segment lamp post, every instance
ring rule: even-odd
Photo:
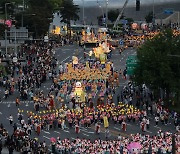
[[[108,16],[108,0],[106,0],[106,28],[107,28]]]
[[[155,23],[155,9],[154,4],[154,0],[153,1],[153,27]]]
[[[5,27],[5,45],[6,55],[7,57],[7,29]],[[12,4],[10,3],[5,3],[5,23],[7,20],[7,5]]]
[[[23,18],[24,8],[24,3],[25,5],[24,0],[23,1],[23,9],[21,22],[21,26],[23,27],[23,20],[24,16]]]
[[[99,5],[99,9],[100,7],[103,15],[103,21],[104,19],[104,13],[103,9],[101,5]],[[104,23],[103,22],[103,24],[104,24]]]
[[[84,10],[84,0],[82,0],[83,4],[83,25],[85,25],[85,21]]]

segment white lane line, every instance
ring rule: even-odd
[[[146,130],[146,132],[151,133],[153,132]]]
[[[46,136],[42,136],[45,137],[43,138],[50,139],[50,138]]]
[[[60,132],[56,131],[53,132],[60,134]]]
[[[71,139],[75,140],[75,138],[71,137]]]
[[[0,112],[1,116],[2,114],[2,112]]]
[[[161,129],[161,128],[157,126],[153,126],[156,128]]]
[[[43,130],[41,131],[45,132],[44,133],[49,134],[51,133]]]
[[[65,132],[70,133],[70,132],[66,130],[62,130]]]
[[[90,134],[94,134],[96,132],[87,132]]]
[[[128,126],[132,126],[132,125],[127,123]]]
[[[121,131],[121,129],[116,127],[113,128]]]
[[[83,133],[82,132],[83,135],[88,136],[90,135]]]
[[[60,62],[62,63],[67,60],[70,56],[69,56],[62,61]]]
[[[79,62],[82,58],[81,56],[79,59]]]
[[[82,129],[87,130],[87,129],[83,127],[79,127]]]
[[[91,134],[94,134],[94,132],[91,132],[81,129],[81,131]]]

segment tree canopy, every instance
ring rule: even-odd
[[[137,51],[138,65],[135,70],[135,75],[133,79],[138,85],[140,85],[144,83],[149,87],[156,93],[158,98],[160,95],[160,90],[164,92],[163,93],[164,98],[168,98],[171,96],[176,96],[177,99],[179,99],[180,87],[180,49],[180,36],[174,36],[172,32],[172,30],[167,29],[162,32],[150,40],[147,40]]]
[[[145,17],[145,19],[147,23],[151,23],[153,19],[153,12],[149,12]]]
[[[10,15],[15,16],[16,23],[15,23],[17,27],[20,26],[21,26],[22,18],[22,14],[23,16],[23,20],[24,26],[28,27],[29,31],[32,32],[33,32],[34,37],[40,37],[44,35],[48,32],[49,28],[49,24],[51,23],[53,18],[52,14],[61,7],[61,4],[62,0],[24,0],[25,8],[24,12],[18,8],[18,5],[23,5],[23,0],[14,0],[12,4],[7,5],[7,14]],[[12,1],[8,0],[3,0],[0,3],[1,8],[2,6],[2,10],[5,10],[5,3],[8,3]],[[3,14],[5,14],[5,11],[2,11]]]
[[[117,8],[116,10],[112,10],[108,11],[108,19],[113,23],[117,18],[119,14],[119,10]]]
[[[70,25],[70,21],[72,20],[75,21],[79,19],[79,14],[78,16],[79,11],[79,7],[76,5],[74,5],[73,0],[63,0],[62,3],[61,9],[60,10],[61,18],[62,18],[61,22],[63,22],[67,24],[68,24],[68,26]]]

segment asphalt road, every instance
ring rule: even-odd
[[[44,141],[44,140],[48,143],[50,143],[50,138],[53,137],[58,137],[58,135],[61,139],[66,138],[73,139],[77,137],[82,138],[87,138],[93,140],[98,138],[105,139],[105,131],[102,123],[101,128],[101,132],[99,135],[94,133],[95,131],[94,125],[91,126],[91,128],[81,128],[79,134],[75,134],[75,132],[74,128],[71,129],[67,127],[65,130],[57,129],[55,130],[53,129],[49,131],[43,130],[39,136],[33,132],[31,137],[37,137],[40,141]],[[18,94],[17,90],[14,95],[10,96],[6,101],[4,98],[4,89],[0,88],[0,97],[2,101],[1,100],[0,107],[0,123],[4,123],[3,124],[10,134],[12,133],[12,126],[10,126],[9,121],[8,119],[10,114],[12,114],[14,118],[14,122],[18,122],[17,119],[18,110],[16,106],[15,105],[15,99]],[[56,49],[56,58],[58,59],[59,63],[65,63],[70,61],[71,60],[73,55],[78,57],[80,62],[84,61],[83,53],[83,49],[79,47],[76,45],[66,45],[66,46]],[[129,137],[131,133],[141,133],[140,127],[138,123],[129,122],[131,123],[127,123],[127,130],[126,132],[122,132],[121,127],[119,124],[114,125],[116,124],[110,123],[109,129],[111,134],[110,139],[116,139],[119,133],[120,135]],[[125,68],[126,60],[129,55],[134,55],[136,51],[132,48],[127,48],[120,56],[119,51],[115,49],[112,53],[112,57],[111,60],[113,61],[115,69],[118,70],[123,69]],[[175,129],[170,123],[166,126],[159,124],[158,128],[154,124],[154,117],[150,116],[150,129],[144,134],[148,134],[151,135],[156,134],[159,129],[166,131],[170,130],[174,133]],[[24,101],[26,102],[21,102],[20,109],[24,111],[23,114],[24,117],[27,121],[27,116],[26,112],[29,111],[34,111],[33,104],[33,103],[29,101]],[[120,81],[120,85],[118,89],[117,88],[116,93],[114,96],[114,102],[116,102],[117,93],[120,93],[121,89],[127,84],[128,80],[125,80],[121,78]],[[42,85],[41,90],[48,92],[51,85],[51,81],[48,81]],[[77,51],[78,48],[78,53]]]

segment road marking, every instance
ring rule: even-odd
[[[94,132],[91,132],[81,129],[81,131],[91,134],[94,134]]]
[[[151,133],[153,132],[146,130],[146,132]]]
[[[93,134],[96,132],[89,132],[87,133]]]
[[[87,130],[87,129],[83,127],[79,127],[82,129]]]
[[[51,133],[43,130],[41,131],[45,132],[44,133],[49,134]]]
[[[90,135],[83,133],[82,132],[83,135],[88,136]]]
[[[65,132],[70,133],[70,132],[66,130],[62,130]]]
[[[2,114],[2,112],[0,112],[1,116]]]
[[[132,126],[132,125],[127,123],[128,126]]]
[[[71,139],[75,140],[75,138],[71,137]]]
[[[67,60],[70,56],[69,56],[62,61],[60,62],[62,63]]]
[[[45,137],[43,138],[50,139],[50,138],[46,136],[42,136]]]
[[[116,127],[113,128],[121,131],[121,129]]]
[[[82,58],[81,56],[79,59],[79,62]]]
[[[153,126],[156,128],[161,129],[161,128],[157,126]]]
[[[60,132],[56,131],[53,132],[60,134]]]

